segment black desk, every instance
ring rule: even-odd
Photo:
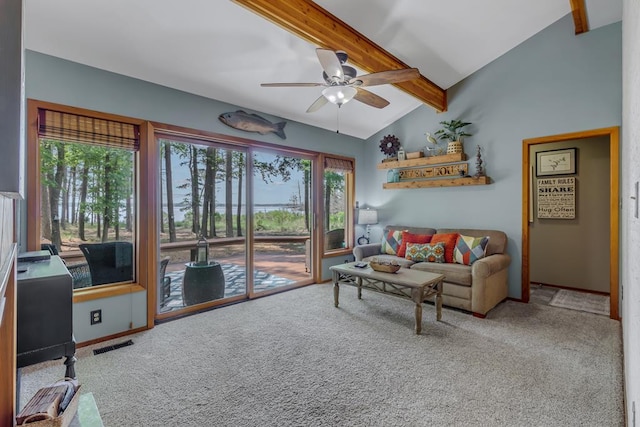
[[[59,256],[51,256],[48,260],[29,262],[19,262],[16,287],[17,293],[17,369],[42,362],[66,357],[65,362],[66,368],[65,377],[76,378],[75,367],[75,340],[73,336],[72,307],[73,303],[72,299],[73,293],[71,276],[66,267]]]

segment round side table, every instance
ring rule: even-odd
[[[185,264],[186,268],[182,286],[182,295],[186,306],[206,302],[224,297],[225,287],[225,280],[221,265],[217,262],[210,261],[208,264],[200,265],[192,262]]]

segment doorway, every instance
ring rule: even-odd
[[[608,200],[604,201],[608,207],[608,239],[603,241],[608,245],[608,274],[604,274],[608,282],[608,290],[610,297],[610,318],[619,320],[619,294],[618,290],[619,264],[618,232],[619,216],[619,127],[608,128],[529,139],[523,140],[523,192],[522,233],[523,237],[522,248],[522,302],[529,302],[532,267],[532,246],[535,242],[531,233],[531,225],[539,216],[545,217],[538,212],[532,212],[536,201],[534,189],[541,171],[536,169],[536,156],[532,154],[544,147],[563,147],[562,143],[576,140],[583,141],[589,138],[597,141],[608,142],[609,160],[608,170],[609,174],[608,182],[609,186]],[[561,220],[546,220],[553,223],[559,231],[562,227]],[[548,178],[561,179],[572,175],[558,175],[551,174]]]

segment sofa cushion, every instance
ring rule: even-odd
[[[401,258],[393,255],[379,254],[375,255],[362,258],[362,261],[369,262],[373,260],[377,260],[379,262],[386,263],[390,263],[394,262],[404,268],[409,268],[415,263],[405,258]]]
[[[460,234],[457,240],[454,250],[454,261],[457,263],[467,265],[472,265],[477,260],[485,257],[486,249],[489,241],[489,237],[477,237],[467,236]]]
[[[443,242],[433,244],[425,243],[408,243],[406,246],[406,254],[405,258],[415,262],[423,262],[421,261],[430,262],[443,263],[444,259],[445,247]]]
[[[468,301],[469,307],[458,307],[469,310],[470,308],[470,304],[473,292],[471,286],[462,286],[446,282],[443,282],[443,296],[447,295],[448,296]]]
[[[437,233],[432,236],[431,243],[435,243],[442,242],[445,244],[445,263],[453,263],[454,261],[453,254],[456,242],[458,237],[458,233]]]
[[[397,256],[401,257],[405,257],[406,253],[406,245],[409,243],[422,243],[420,244],[430,243],[433,234],[415,234],[405,230],[402,230],[402,239],[399,251],[398,250]]]
[[[453,263],[438,263],[420,262],[411,266],[412,269],[415,269],[444,275],[445,277],[444,282],[447,282],[465,286],[471,286],[472,282],[471,266]]]
[[[455,232],[467,236],[480,237],[489,236],[489,242],[486,251],[486,256],[492,255],[497,253],[502,254],[507,252],[507,235],[503,231],[482,229],[438,229],[436,233],[451,233]]]
[[[385,234],[382,239],[381,252],[384,254],[393,255],[397,255],[400,248],[401,243],[402,239],[402,230],[391,230]]]

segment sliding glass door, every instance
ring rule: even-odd
[[[253,155],[253,175],[251,184],[253,197],[252,208],[253,240],[253,294],[262,295],[312,282],[312,229],[313,225],[312,192],[312,159],[284,152],[261,150],[254,150]]]
[[[246,265],[247,241],[245,237],[247,224],[246,209],[246,151],[242,148],[182,138],[159,138],[161,174],[162,181],[160,196],[160,252],[158,290],[158,313],[194,311],[208,306],[245,298],[247,294]]]
[[[218,305],[264,295],[312,283],[313,222],[312,157],[294,154],[290,152],[232,145],[182,136],[158,136],[161,185],[159,194],[160,256],[158,260],[157,307],[158,318],[162,319]]]

